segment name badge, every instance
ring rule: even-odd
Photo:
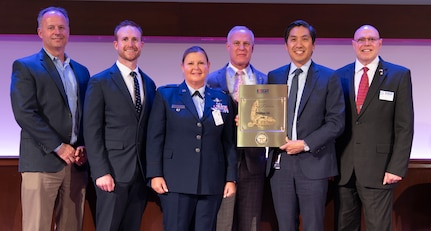
[[[382,100],[387,101],[391,101],[391,103],[394,99],[394,92],[382,90],[380,90],[379,99]]]
[[[212,113],[214,120],[216,126],[220,126],[220,125],[224,124],[223,118],[222,118],[220,110],[213,110]]]
[[[179,112],[181,109],[185,109],[185,105],[180,105],[172,104],[171,107],[172,108],[176,110],[176,112]]]

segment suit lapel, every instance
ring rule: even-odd
[[[214,104],[215,98],[213,98],[212,90],[210,90],[207,86],[205,89],[205,102],[203,115],[202,120],[204,120],[211,117],[212,109],[211,109]],[[227,103],[226,101],[225,103]]]
[[[197,111],[196,107],[193,101],[188,88],[184,80],[183,83],[180,85],[178,95],[179,99],[182,101],[185,106],[190,112],[197,120],[200,120]]]
[[[136,114],[135,106],[133,102],[133,100],[127,87],[126,83],[125,83],[120,71],[116,65],[114,64],[115,65],[111,67],[111,73],[110,71],[111,77],[115,85],[117,86],[124,98],[125,102],[129,102],[126,104],[130,105],[128,107],[132,110],[138,119],[139,119],[137,112]]]
[[[227,85],[227,79],[226,81],[227,71],[227,66],[226,66],[221,70],[219,71],[217,77],[216,77],[219,84],[220,82],[220,86],[221,90],[226,92],[230,93]]]
[[[383,63],[384,62],[380,61],[375,73],[367,94],[362,108],[360,114],[363,114],[366,110],[369,105],[375,97],[379,97],[379,93],[378,91],[385,78],[387,77],[387,72],[388,74],[387,68],[385,68]]]
[[[44,50],[43,50],[39,53],[41,65],[43,66],[55,83],[62,96],[65,103],[65,104],[69,106],[66,93],[64,88],[63,83],[55,65],[48,55],[46,54]]]
[[[143,86],[142,86],[144,94],[144,99],[142,103],[143,103],[143,109],[140,114],[140,118],[144,118],[143,117],[147,112],[149,109],[149,104],[146,102],[149,102],[150,99],[148,98],[150,93],[149,84],[149,82],[147,85],[145,79],[144,74],[140,68],[139,71],[141,78],[142,82],[141,80]]]
[[[298,110],[298,117],[300,116],[304,108],[304,106],[308,100],[312,92],[312,90],[317,82],[319,77],[319,69],[315,66],[316,65],[312,62],[307,74],[306,80],[302,95],[300,101],[299,107]]]
[[[344,71],[346,72],[342,74],[342,84],[346,87],[347,87],[349,93],[348,97],[350,102],[350,110],[352,113],[352,115],[356,114],[357,116],[356,104],[354,79],[355,73],[355,66],[353,63],[351,66]]]
[[[272,74],[274,74],[273,76],[274,80],[273,84],[287,84],[287,79],[288,81],[289,77],[290,64],[288,64],[282,69]]]

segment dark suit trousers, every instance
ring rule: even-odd
[[[299,230],[299,211],[301,215],[304,231],[317,231],[324,230],[324,215],[328,184],[328,179],[308,179],[303,173],[299,163],[300,160],[297,155],[288,155],[285,153],[281,153],[281,162],[280,160],[281,169],[275,171],[270,181],[273,198],[274,206],[280,231],[292,231]],[[302,156],[307,154],[298,154]]]
[[[348,184],[337,187],[335,199],[335,212],[336,222],[335,226],[338,231],[361,231],[361,213],[362,207],[364,208],[365,222],[367,231],[373,231],[392,230],[392,218],[393,196],[393,189],[380,189],[365,187],[357,183],[354,173]]]
[[[101,190],[95,185],[97,198],[96,211],[96,231],[139,231],[140,229],[142,217],[147,201],[147,189],[141,174],[135,174],[135,179],[128,183],[115,182],[115,188],[113,192],[107,192]]]
[[[215,231],[216,227],[217,212],[220,207],[222,195],[198,195],[169,192],[159,196],[161,203],[163,214],[163,219],[164,231]]]
[[[236,230],[241,230],[254,231],[259,230],[261,215],[263,196],[264,191],[265,171],[266,162],[265,157],[265,148],[238,148],[239,158],[240,158],[238,172],[237,192],[235,213],[237,218]]]
[[[264,189],[266,160],[265,155],[265,148],[237,148],[238,160],[238,178],[236,195],[233,197],[223,199],[222,204],[218,213],[217,222],[217,231],[223,231],[237,230],[240,231],[255,231],[259,230],[261,218],[262,205]]]

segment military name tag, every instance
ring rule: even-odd
[[[237,147],[278,147],[285,144],[286,130],[287,106],[287,85],[283,84],[267,84],[263,85],[241,85],[239,90],[238,109],[238,115],[239,119],[238,124],[238,128]]]

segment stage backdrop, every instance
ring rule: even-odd
[[[431,40],[407,40],[383,39],[383,47],[380,54],[384,60],[402,65],[411,69],[412,73],[415,116],[415,130],[412,159],[431,159],[431,127],[430,116],[431,112],[429,100],[431,89],[431,78],[429,72],[431,65]],[[182,55],[185,49],[193,45],[200,45],[207,51],[211,63],[210,72],[218,69],[227,63],[228,57],[225,45],[225,38],[167,37],[145,37],[145,43],[139,63],[140,68],[154,79],[158,86],[173,83],[179,83],[184,80],[180,68]],[[0,106],[1,110],[0,119],[0,157],[13,156],[18,156],[20,129],[14,119],[11,108],[9,92],[12,64],[15,59],[38,52],[41,48],[41,40],[35,35],[0,35]],[[72,58],[88,67],[91,75],[95,74],[114,64],[117,56],[112,44],[113,37],[107,36],[72,36],[71,36],[66,53]],[[313,59],[317,63],[336,69],[355,60],[351,39],[317,39]],[[290,62],[282,38],[256,38],[256,43],[252,63],[260,70],[266,73],[271,70]]]

